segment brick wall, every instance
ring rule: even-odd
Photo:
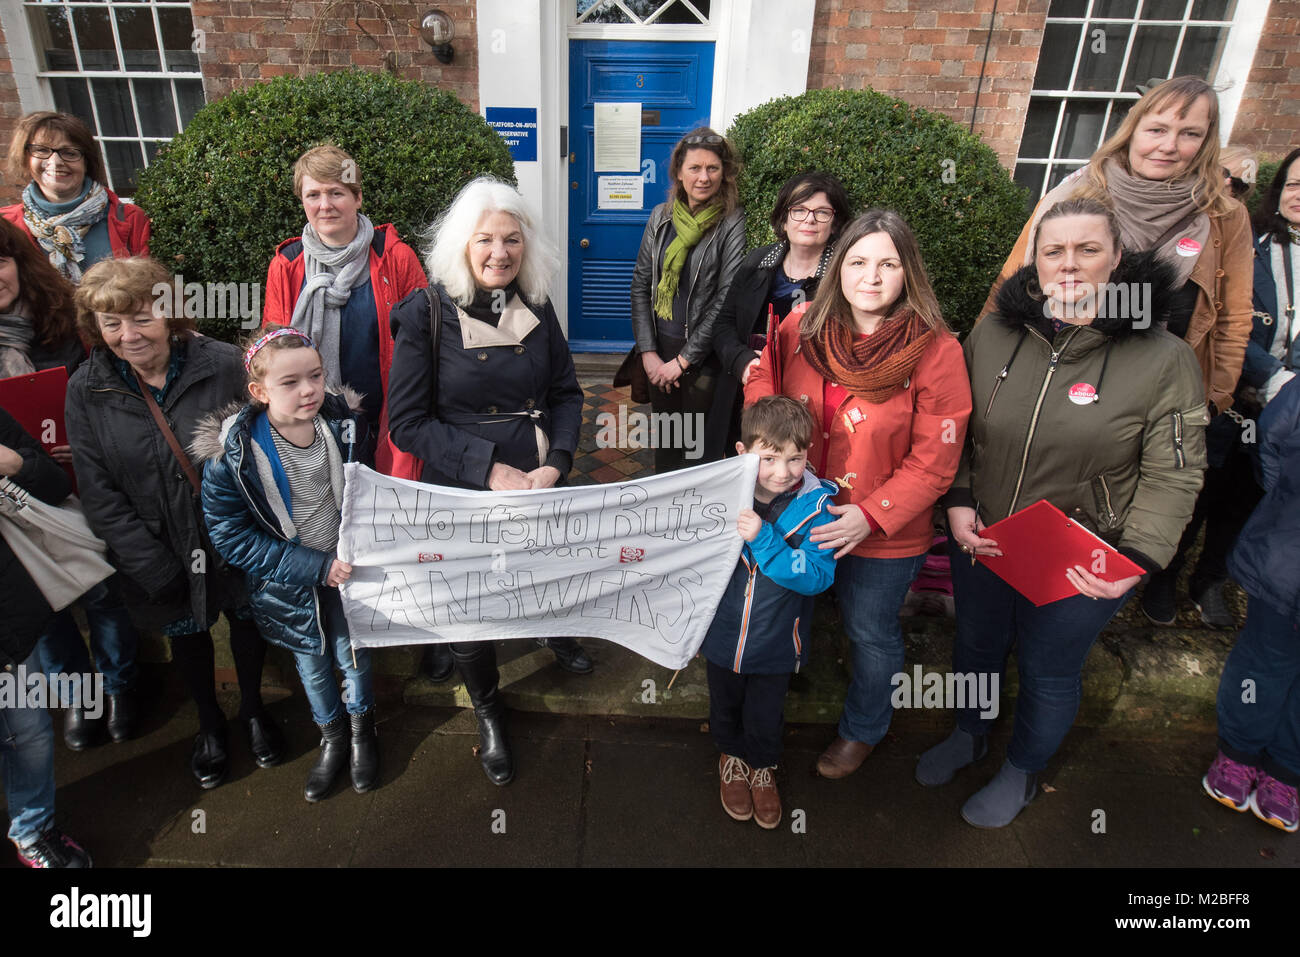
[[[1262,154],[1279,158],[1300,145],[1300,0],[1272,0],[1265,25],[1235,122],[1232,141],[1250,146]]]
[[[14,126],[23,113],[13,72],[7,40],[1,27],[0,30],[0,156],[7,155],[9,142]],[[4,185],[0,186],[0,204],[10,204],[18,201],[24,184],[15,186],[8,184],[8,175],[0,174]]]
[[[442,0],[437,7],[454,19],[456,35],[454,63],[442,65],[418,33],[418,21],[432,6],[427,3],[386,2],[382,5],[389,15],[387,23],[377,3],[355,0],[341,2],[262,0],[193,0],[194,27],[206,31],[207,51],[200,56],[206,97],[210,101],[256,81],[287,74],[296,75],[310,54],[309,70],[335,70],[353,66],[375,71],[384,67],[388,55],[394,52],[399,75],[451,91],[472,109],[477,110],[476,0]]]
[[[858,89],[868,87],[945,115],[969,129],[973,118],[975,131],[1010,170],[1015,163],[1050,0],[999,0],[991,34],[989,28],[995,0],[873,0],[868,10],[860,0],[819,0],[816,7],[810,56],[808,87]]]

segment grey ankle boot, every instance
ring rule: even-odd
[[[923,753],[918,762],[915,772],[915,778],[922,786],[933,787],[949,783],[958,770],[983,758],[987,753],[987,738],[983,735],[975,736],[957,727],[947,739]]]
[[[1036,775],[1019,771],[1007,759],[991,782],[968,800],[961,810],[961,815],[965,821],[973,826],[983,828],[1000,828],[1008,825],[1036,796]]]

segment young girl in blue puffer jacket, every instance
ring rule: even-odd
[[[321,751],[304,787],[309,802],[321,801],[344,765],[349,763],[354,790],[365,793],[378,785],[378,758],[369,652],[352,648],[338,588],[350,577],[352,567],[337,558],[345,463],[353,460],[364,439],[359,397],[326,393],[322,359],[309,338],[292,328],[270,324],[248,346],[244,358],[252,401],[240,410],[210,418],[198,431],[193,450],[204,465],[203,506],[213,545],[227,562],[246,571],[252,607],[260,630],[267,639],[292,651],[315,721],[322,729]],[[335,664],[345,675],[341,694],[334,675]]]

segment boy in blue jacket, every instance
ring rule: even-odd
[[[806,466],[814,422],[806,407],[785,396],[766,396],[744,410],[737,451],[760,456],[753,508],[741,511],[736,525],[745,545],[703,643],[710,696],[710,730],[720,753],[721,800],[727,815],[739,821],[754,819],[763,829],[776,829],[783,813],[773,775],[782,751],[784,697],[791,677],[805,660],[807,639],[811,630],[812,596],[826,590],[835,578],[834,549],[820,549],[807,541],[812,529],[835,519],[827,510],[837,490],[833,483],[819,480]]]

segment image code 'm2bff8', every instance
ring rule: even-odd
[[[619,559],[620,563],[633,563],[642,561],[645,556],[645,549],[628,546],[624,546],[620,548],[620,554]]]

